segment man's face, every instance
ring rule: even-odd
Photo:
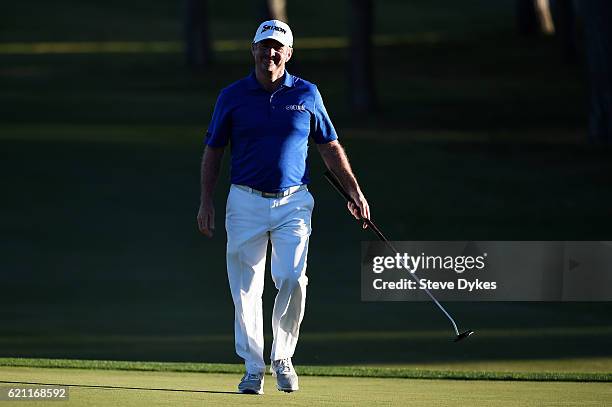
[[[284,45],[277,41],[272,39],[266,39],[252,45],[252,54],[254,58],[256,69],[266,72],[284,71],[286,62],[291,58],[292,52],[292,48]]]

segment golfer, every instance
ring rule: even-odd
[[[263,355],[264,343],[262,312],[262,298],[267,247],[269,240],[272,246],[271,273],[277,291],[272,318],[273,342],[271,350],[271,373],[276,377],[278,390],[289,392],[298,390],[298,378],[291,361],[298,341],[300,325],[304,315],[307,281],[306,272],[308,245],[314,200],[307,188],[309,177],[307,157],[309,139],[315,143],[326,165],[339,179],[356,204],[348,203],[348,210],[358,219],[370,217],[368,204],[353,174],[316,85],[286,72],[285,65],[293,55],[293,36],[289,26],[278,19],[262,22],[256,32],[251,47],[255,68],[250,75],[224,88],[219,95],[206,136],[202,164],[201,201],[197,218],[199,229],[205,236],[212,237],[215,228],[213,194],[225,148],[229,143],[231,147],[231,186],[227,201],[225,223],[227,234],[227,273],[235,310],[235,345],[237,354],[245,360],[246,373],[237,387],[240,393],[263,394],[265,364]]]

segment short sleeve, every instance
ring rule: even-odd
[[[322,97],[316,86],[314,86],[314,101],[313,116],[311,122],[311,136],[316,144],[325,144],[335,140],[338,138],[334,127],[329,117],[323,102]]]
[[[229,141],[231,133],[231,119],[230,110],[226,100],[225,92],[222,91],[217,99],[212,118],[207,131],[205,140],[205,144],[214,147],[222,147],[227,145]]]

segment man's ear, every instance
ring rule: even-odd
[[[255,55],[255,43],[252,43],[251,46],[251,53],[254,58]]]
[[[291,59],[293,51],[293,48],[289,48],[287,55],[287,57],[286,62],[287,62]]]

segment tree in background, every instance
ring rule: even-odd
[[[371,0],[350,0],[350,13],[349,17],[350,31],[350,93],[351,105],[354,112],[359,113],[370,113],[374,111],[376,107],[376,99],[373,76],[372,51],[373,9]]]
[[[185,48],[184,50],[187,65],[196,69],[202,69],[207,67],[213,63],[211,40],[209,30],[208,6],[206,0],[185,0],[183,16],[184,24],[183,23]]]
[[[276,19],[284,22],[288,24],[288,20],[286,6],[286,0],[263,0],[261,7],[262,20]]]
[[[612,144],[612,25],[612,2],[608,0],[589,0],[577,2],[584,24],[585,50],[590,92],[589,123],[589,142],[601,144]]]
[[[520,35],[527,36],[533,36],[542,33],[549,34],[549,35],[554,33],[554,27],[550,7],[550,0],[516,0],[516,14],[517,28]]]
[[[517,30],[520,35],[526,37],[533,37],[541,34],[548,35],[554,35],[561,46],[561,50],[565,63],[575,64],[578,60],[576,24],[576,19],[575,8],[572,0],[516,0],[516,18]]]

